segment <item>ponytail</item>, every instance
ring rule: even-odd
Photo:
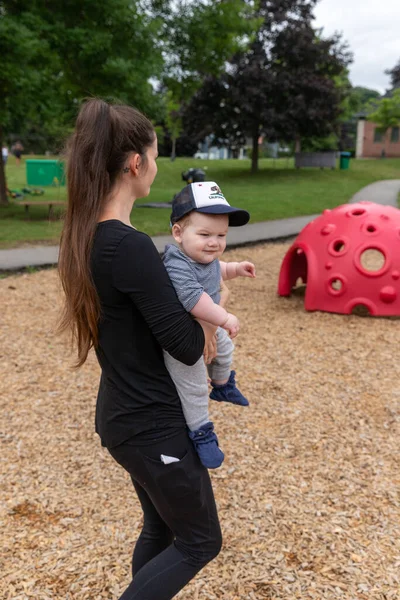
[[[59,332],[70,330],[78,351],[78,357],[75,368],[82,366],[87,358],[90,348],[98,346],[98,325],[100,317],[100,303],[91,275],[91,253],[97,224],[105,204],[130,154],[139,153],[145,162],[147,148],[153,143],[155,134],[151,122],[137,110],[125,105],[111,105],[101,99],[90,99],[83,104],[78,115],[75,129],[67,144],[67,181],[68,203],[60,244],[58,268],[65,296],[64,309],[60,319]]]

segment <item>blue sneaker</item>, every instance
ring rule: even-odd
[[[193,443],[196,451],[198,453],[201,463],[207,468],[211,469],[218,468],[222,463],[224,459],[224,453],[219,449],[217,436],[214,431],[214,427],[212,422],[208,422],[203,425],[197,430],[193,431],[189,431],[189,436]]]
[[[249,406],[248,400],[244,397],[240,391],[236,386],[235,377],[236,372],[232,370],[229,378],[227,383],[220,385],[216,385],[211,382],[212,388],[213,388],[210,394],[210,398],[217,401],[222,401],[227,402],[238,405],[245,406]]]

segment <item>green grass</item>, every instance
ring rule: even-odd
[[[293,159],[261,159],[259,172],[253,176],[250,172],[250,160],[207,161],[192,159],[177,159],[174,163],[165,157],[158,160],[159,171],[149,198],[137,202],[132,213],[132,223],[139,229],[153,235],[169,233],[169,209],[139,208],[145,202],[168,202],[184,184],[180,174],[192,166],[206,169],[207,179],[215,181],[220,185],[229,202],[233,205],[245,208],[251,213],[251,222],[277,219],[319,213],[325,208],[331,208],[349,201],[353,194],[368,184],[379,180],[400,178],[400,159],[370,160],[351,160],[349,170],[294,169]],[[24,208],[12,203],[7,207],[0,207],[0,247],[18,246],[24,243],[57,243],[61,229],[61,220],[48,221],[48,207],[30,207],[30,220],[26,220]],[[8,188],[20,189],[26,186],[26,172],[25,159],[18,168],[12,156],[7,167]],[[66,188],[45,187],[45,194],[35,200],[66,200]],[[30,201],[36,199],[28,195]]]

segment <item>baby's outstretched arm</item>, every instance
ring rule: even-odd
[[[239,330],[239,321],[233,314],[229,313],[222,307],[214,303],[211,297],[207,293],[203,292],[198,302],[190,312],[195,317],[206,321],[212,324],[217,325],[227,330],[232,338],[236,336]]]
[[[236,262],[226,262],[220,261],[221,273],[223,280],[227,280],[232,279],[239,276],[255,278],[256,274],[254,264],[248,261]]]

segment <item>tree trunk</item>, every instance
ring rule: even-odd
[[[171,161],[174,161],[176,157],[176,138],[174,135],[172,138],[172,145],[171,158],[170,156]]]
[[[259,133],[257,128],[257,132],[253,134],[252,141],[252,153],[251,172],[255,174],[258,170],[259,145],[258,143],[259,139]]]
[[[301,152],[301,139],[299,135],[296,135],[295,138],[295,153]]]
[[[1,156],[0,165],[0,205],[1,205],[5,206],[9,204],[6,190],[6,182],[4,165],[2,157]],[[3,138],[2,129],[0,125],[0,145],[2,148],[3,142]]]
[[[381,158],[385,158],[386,156],[386,145],[388,134],[388,130],[386,130],[383,137],[383,148],[381,154]]]

